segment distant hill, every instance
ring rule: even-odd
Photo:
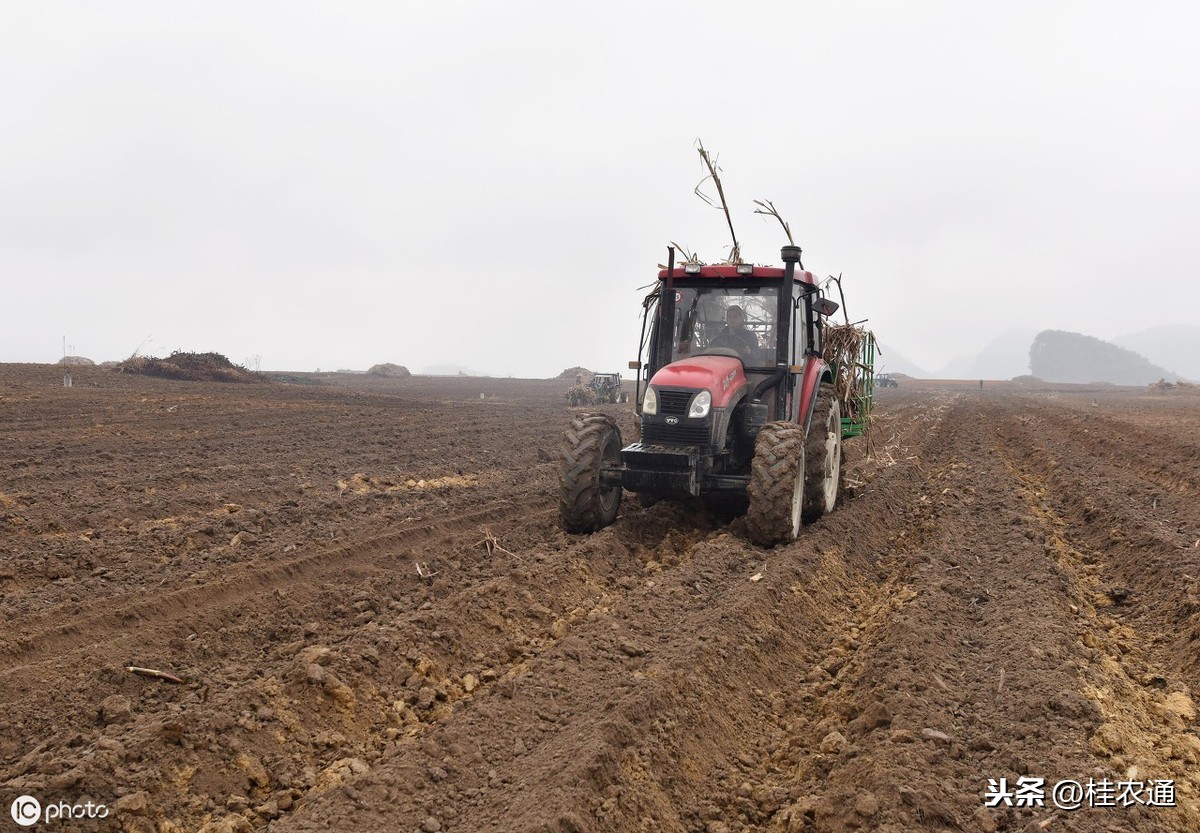
[[[367,371],[367,375],[389,378],[406,378],[410,376],[410,372],[406,367],[393,363],[382,363],[374,365]]]
[[[1137,352],[1146,357],[1149,361],[1162,366],[1192,381],[1200,381],[1200,326],[1183,324],[1155,326],[1112,339],[1114,343]]]
[[[1066,331],[1046,330],[1037,335],[1030,349],[1029,369],[1033,375],[1047,381],[1077,383],[1110,382],[1114,384],[1140,386],[1162,379],[1174,382],[1178,377],[1163,368],[1153,364],[1140,354],[1094,337]]]
[[[1038,331],[1031,329],[1013,329],[1004,333],[985,346],[981,352],[972,357],[957,357],[946,364],[937,374],[938,378],[957,379],[1008,379],[1028,374],[1030,348]]]
[[[876,372],[900,373],[915,378],[934,378],[932,374],[909,360],[893,348],[881,343],[879,347],[879,353],[876,357],[875,366]]]

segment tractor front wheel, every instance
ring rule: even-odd
[[[803,430],[792,422],[772,422],[762,427],[757,438],[748,489],[749,505],[745,520],[747,531],[751,540],[760,546],[770,546],[795,540],[800,533],[804,492],[805,450]]]
[[[830,387],[823,385],[819,390],[808,432],[805,451],[806,465],[803,519],[805,523],[811,523],[834,510],[839,496],[842,455],[841,405]]]
[[[559,471],[560,489],[559,507],[562,524],[566,531],[574,533],[594,532],[612,523],[617,516],[622,496],[621,486],[605,487],[600,482],[601,471],[606,463],[619,464],[622,443],[619,430],[612,418],[601,414],[580,414],[573,419],[562,440]]]

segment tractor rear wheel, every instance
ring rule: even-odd
[[[761,546],[773,546],[779,543],[793,541],[798,537],[801,526],[804,489],[805,451],[803,430],[792,422],[772,422],[762,427],[757,438],[748,489],[749,505],[746,516],[746,526],[750,539]]]
[[[803,517],[804,523],[811,523],[834,510],[840,494],[840,470],[843,456],[840,403],[829,386],[822,385],[819,390],[808,432],[805,451],[806,466]]]
[[[616,519],[623,491],[620,486],[606,487],[600,484],[600,473],[605,463],[619,464],[622,444],[619,429],[612,418],[601,414],[580,414],[573,419],[562,440],[559,475],[560,485],[559,507],[562,524],[566,531],[576,533],[594,532],[612,523]]]

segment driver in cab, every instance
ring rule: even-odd
[[[730,305],[726,311],[726,324],[721,333],[710,342],[710,346],[732,348],[742,357],[744,361],[748,361],[760,347],[757,336],[751,331],[745,327],[745,313],[739,305]]]

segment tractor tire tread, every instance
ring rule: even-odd
[[[620,490],[610,511],[603,500],[605,490],[599,485],[599,474],[603,463],[604,447],[612,434],[619,449],[620,433],[615,421],[609,416],[601,414],[579,414],[574,417],[564,433],[560,447],[559,480],[560,484],[559,505],[561,521],[565,530],[574,533],[594,532],[611,523],[615,518],[620,501]]]
[[[796,487],[798,468],[804,465],[804,438],[802,428],[790,422],[774,422],[763,426],[758,435],[747,492],[750,503],[745,518],[746,529],[751,540],[762,546],[770,546],[793,539],[792,510],[793,491]]]
[[[806,442],[805,453],[806,468],[804,486],[803,520],[805,524],[814,522],[831,510],[825,503],[825,484],[826,428],[832,409],[838,404],[832,388],[823,384],[818,391]],[[839,457],[837,471],[839,481],[836,489],[835,506],[842,493],[840,472],[844,445],[839,441],[837,451]],[[840,420],[838,429],[840,433]]]

